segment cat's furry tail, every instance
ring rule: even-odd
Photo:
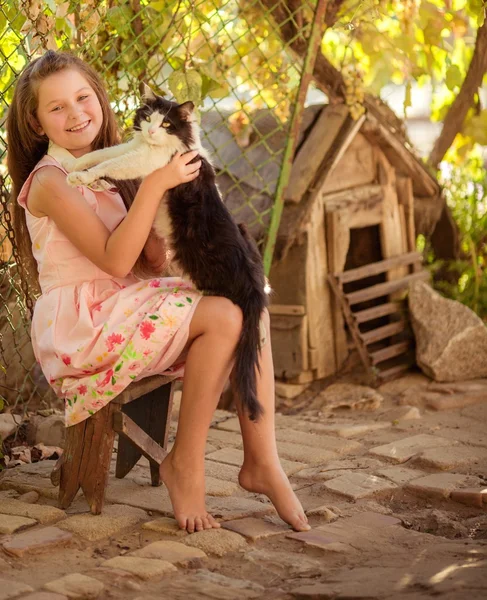
[[[243,319],[242,332],[235,353],[234,378],[235,388],[242,406],[249,416],[250,420],[257,420],[264,412],[262,406],[258,400],[256,391],[257,387],[257,380],[256,369],[259,369],[260,329],[260,312],[262,301],[260,299],[249,303],[247,307],[242,308],[243,314]]]
[[[267,304],[267,297],[264,290],[265,280],[263,273],[257,273],[261,270],[257,268],[254,272],[255,284],[245,303],[240,305],[243,315],[242,332],[235,353],[234,380],[236,391],[243,408],[247,412],[251,420],[256,420],[263,414],[264,410],[257,397],[257,369],[259,369],[259,354],[261,343],[260,323],[263,311]],[[256,264],[261,264],[260,253],[243,224],[239,224],[238,227],[250,250]]]

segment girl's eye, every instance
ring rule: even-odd
[[[88,95],[84,95],[79,98],[81,100],[85,99],[89,97]]]
[[[170,123],[165,121],[162,123],[162,127],[167,128],[171,127],[170,126]]]

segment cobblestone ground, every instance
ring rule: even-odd
[[[190,534],[179,531],[173,518],[166,489],[151,487],[148,466],[144,458],[124,480],[110,479],[103,515],[91,516],[81,495],[66,512],[56,509],[57,490],[50,483],[51,460],[9,469],[0,478],[0,600],[63,600],[67,598],[99,598],[132,600],[181,599],[368,599],[418,599],[436,597],[446,600],[487,598],[487,382],[478,384],[472,395],[443,387],[440,395],[420,378],[387,385],[381,391],[384,401],[369,411],[335,410],[323,412],[316,408],[301,411],[298,415],[278,414],[277,435],[282,463],[308,514],[312,531],[294,534],[277,516],[265,498],[242,491],[236,480],[242,459],[241,440],[235,414],[217,410],[207,443],[208,509],[223,522],[223,529]]]

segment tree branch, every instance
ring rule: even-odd
[[[475,47],[471,62],[465,79],[458,94],[449,109],[443,123],[443,127],[441,133],[435,143],[429,158],[428,162],[436,169],[453,142],[457,134],[461,129],[467,114],[474,101],[474,96],[480,86],[481,86],[484,75],[487,70],[487,20],[485,20],[482,26],[478,29]]]
[[[262,4],[268,9],[272,16],[283,40],[292,49],[294,53],[302,59],[306,56],[307,41],[296,28],[294,21],[291,17],[293,3],[276,0],[262,0]],[[313,76],[319,85],[327,94],[331,101],[344,101],[345,95],[345,86],[341,72],[331,64],[323,54],[319,52],[314,67]],[[365,94],[364,107],[383,123],[388,126],[390,130],[404,142],[409,142],[403,121],[393,112],[391,108],[380,99],[370,94]],[[334,2],[330,2],[326,12],[325,25],[335,24],[343,0],[335,0]]]

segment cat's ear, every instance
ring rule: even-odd
[[[188,101],[181,104],[177,107],[177,109],[178,113],[182,121],[193,121],[192,116],[194,108],[194,104],[192,101]]]
[[[150,87],[149,87],[144,81],[143,86],[142,100],[154,100],[156,99],[156,95]]]

